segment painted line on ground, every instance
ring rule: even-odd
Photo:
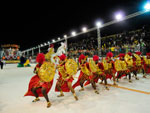
[[[112,86],[113,87],[122,89],[131,91],[141,93],[149,95],[150,93],[150,92],[143,91],[141,90],[133,89],[121,86],[108,84],[108,86]]]

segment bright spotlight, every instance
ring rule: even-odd
[[[60,37],[58,37],[58,40],[60,40]]]
[[[67,35],[64,35],[64,38],[67,38]]]
[[[76,36],[76,32],[74,31],[70,34],[72,34],[72,36]]]
[[[52,41],[53,42],[55,42],[54,38]]]
[[[121,13],[117,13],[115,16],[116,20],[119,21],[123,20],[123,14]]]
[[[84,26],[82,29],[83,32],[86,32],[87,30],[86,26],[85,28]]]
[[[150,2],[147,2],[144,7],[144,8],[146,11],[150,11]]]
[[[96,22],[96,26],[99,28],[102,27],[102,22],[98,21],[100,22]]]

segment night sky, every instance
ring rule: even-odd
[[[58,0],[58,3],[51,3],[47,4],[47,3],[43,4],[39,3],[23,3],[5,4],[4,8],[1,8],[0,19],[1,17],[0,28],[0,45],[3,44],[18,44],[22,47],[19,49],[23,50],[37,45],[48,41],[49,40],[60,37],[63,37],[64,34],[70,35],[71,30],[77,30],[75,31],[80,32],[81,28],[85,25],[89,28],[94,27],[95,21],[99,19],[100,19],[105,23],[110,21],[113,20],[113,16],[114,12],[120,10],[124,11],[127,15],[138,11],[142,9],[142,5],[144,2],[144,0],[100,0],[97,3],[93,1],[89,2],[81,2],[73,1],[69,3],[69,2],[64,3],[66,2],[60,3]],[[150,15],[146,16],[146,20],[150,19]],[[116,32],[117,34],[117,30],[116,28]]]

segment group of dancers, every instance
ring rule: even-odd
[[[75,88],[79,86],[82,88],[78,91],[84,91],[84,86],[91,84],[92,88],[93,88],[95,93],[99,95],[99,92],[96,87],[96,83],[100,80],[101,80],[100,84],[103,84],[103,81],[106,89],[109,90],[109,88],[107,82],[108,79],[113,79],[113,85],[117,85],[116,81],[117,83],[123,76],[128,77],[128,79],[130,83],[132,82],[131,78],[133,77],[137,80],[139,80],[138,76],[136,75],[142,71],[144,79],[146,76],[150,71],[150,53],[147,53],[146,56],[141,56],[141,52],[137,52],[133,53],[130,52],[125,54],[121,53],[117,56],[114,57],[112,52],[107,53],[105,58],[99,59],[99,56],[95,55],[94,54],[93,58],[88,60],[88,56],[81,54],[78,59],[78,67],[77,71],[81,71],[78,77],[78,79],[75,84],[71,84],[74,80],[74,75],[70,74],[68,74],[68,67],[65,66],[70,66],[70,69],[72,69],[73,65],[68,65],[67,63],[69,59],[65,54],[56,57],[54,58],[59,58],[59,62],[56,66],[52,65],[53,66],[49,68],[42,66],[46,63],[50,63],[53,64],[50,59],[51,55],[53,52],[53,46],[45,56],[43,53],[39,53],[36,58],[37,63],[38,63],[35,67],[34,72],[36,75],[32,77],[29,83],[28,91],[27,92],[24,96],[33,96],[36,98],[31,102],[36,102],[40,100],[39,97],[45,97],[45,98],[47,102],[47,108],[51,107],[51,102],[49,101],[48,94],[53,84],[53,79],[55,74],[52,75],[52,71],[51,72],[50,78],[48,82],[47,80],[44,81],[40,75],[42,71],[41,72],[41,68],[46,69],[56,68],[52,70],[54,71],[58,70],[59,77],[56,82],[55,91],[61,93],[57,96],[60,97],[64,96],[64,92],[69,92],[71,91],[76,101],[78,98],[75,92]],[[48,72],[43,74],[45,74],[50,73],[47,71]],[[133,76],[131,76],[131,73],[133,73]]]

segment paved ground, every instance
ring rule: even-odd
[[[142,78],[142,76],[138,75],[140,79],[141,80],[137,80],[133,79],[133,83],[127,83],[129,82],[125,79],[120,80],[119,85],[118,87],[110,86],[109,85],[110,90],[109,91],[105,90],[104,86],[102,85],[97,84],[97,87],[100,93],[101,94],[95,94],[93,90],[90,85],[86,87],[84,92],[80,92],[78,91],[80,87],[76,88],[76,92],[79,99],[78,101],[75,101],[71,93],[65,93],[65,96],[60,98],[57,97],[58,93],[54,92],[55,85],[56,83],[56,78],[59,76],[56,74],[54,81],[53,87],[52,88],[48,95],[52,105],[50,108],[46,108],[46,102],[44,98],[39,98],[42,100],[36,103],[32,103],[33,97],[23,97],[23,96],[27,90],[29,81],[32,76],[34,75],[33,72],[33,67],[21,68],[17,68],[17,64],[9,64],[4,67],[4,70],[0,70],[0,113],[150,113],[150,76],[147,77],[147,79]],[[110,85],[111,83],[112,85],[112,81],[108,81]],[[74,83],[77,80],[75,79]],[[79,72],[78,74],[75,76],[78,76]]]

